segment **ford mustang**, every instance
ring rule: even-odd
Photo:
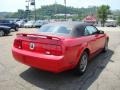
[[[58,73],[63,71],[75,69],[79,74],[83,74],[86,71],[89,60],[92,60],[92,58],[101,52],[104,52],[108,50],[108,44],[109,38],[104,32],[104,31],[99,30],[94,26],[86,23],[78,22],[55,22],[57,23],[52,23],[44,25],[37,31],[37,33],[28,34],[26,33],[21,33],[17,34],[16,39],[15,37],[14,43],[12,48],[12,52],[14,59],[26,65],[36,68],[46,71],[49,71],[54,73]]]

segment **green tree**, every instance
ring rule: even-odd
[[[65,17],[63,16],[59,16],[59,17],[57,16],[56,18],[55,14],[65,14],[65,7],[64,5],[56,4],[52,4],[54,5],[49,5],[43,6],[40,8],[36,9],[36,15],[37,19],[57,19],[55,18],[59,19],[63,19]],[[81,8],[67,7],[66,9],[66,13],[69,14],[75,14],[79,16],[77,18],[76,16],[74,17],[75,16],[71,17],[67,16],[67,18],[78,19],[82,20],[84,17],[90,14],[96,15],[96,11],[98,7],[94,6],[92,7],[85,8]],[[22,18],[34,19],[34,10],[26,11],[19,9],[17,12],[13,13],[7,15],[6,17],[17,18],[24,19]]]
[[[9,15],[9,14],[5,17],[11,18],[15,18],[24,19],[26,16],[26,14],[24,10],[20,9],[18,9],[18,11]]]
[[[117,20],[118,25],[120,25],[120,15]]]
[[[103,27],[104,27],[105,23],[107,19],[108,14],[110,14],[110,7],[107,5],[103,5],[99,7],[97,11],[97,15],[99,19],[100,20]]]

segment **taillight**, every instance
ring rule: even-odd
[[[15,39],[14,42],[14,47],[17,48],[22,49],[22,41],[18,39]]]
[[[56,46],[56,48],[52,50],[51,49],[51,54],[54,55],[62,55],[62,47],[60,46]]]
[[[59,55],[63,54],[62,53],[62,47],[61,46],[57,46],[56,50],[56,54]]]

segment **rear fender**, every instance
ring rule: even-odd
[[[87,47],[89,49],[88,43],[83,43],[80,47],[79,49],[76,57],[77,57],[76,60],[76,64],[75,62],[76,66],[79,62],[80,60],[80,58],[82,54],[85,50]]]

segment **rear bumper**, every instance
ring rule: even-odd
[[[64,64],[63,59],[64,61],[64,56],[59,56],[49,55],[39,54],[34,52],[26,51],[18,49],[17,49],[13,47],[12,50],[13,57],[18,61],[29,66],[30,66],[41,69],[42,70],[49,71],[54,73],[58,73],[64,71]]]

